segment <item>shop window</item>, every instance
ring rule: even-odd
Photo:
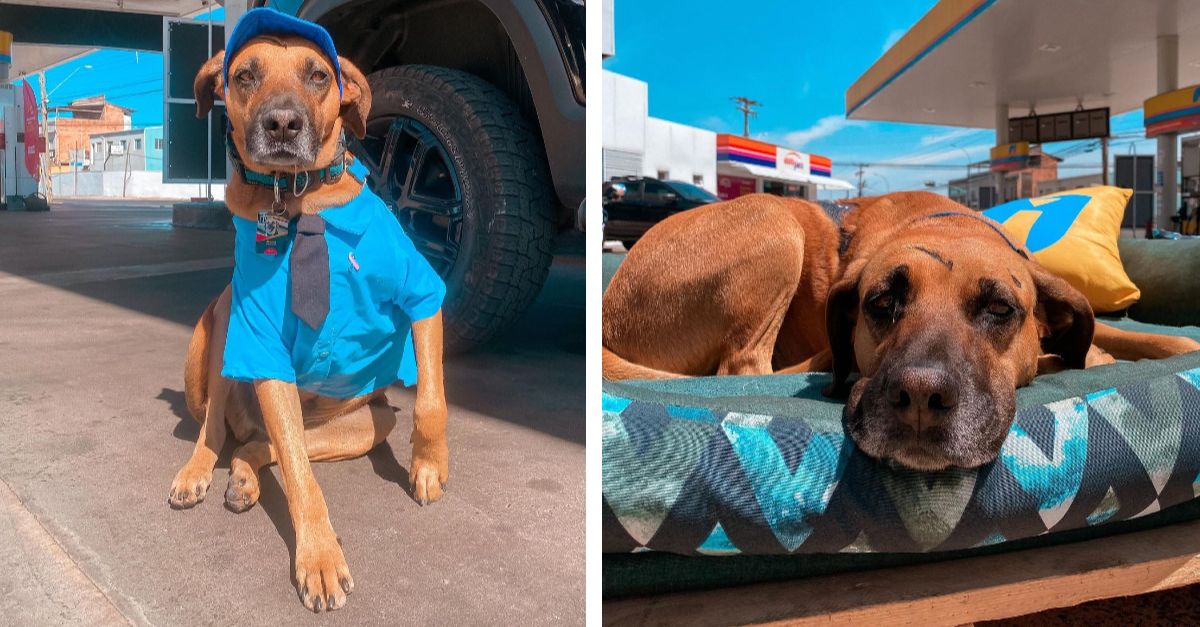
[[[781,181],[763,180],[763,192],[779,196],[803,198],[807,196],[807,191],[804,185],[793,183],[788,183]]]
[[[157,150],[162,150],[163,144],[163,139],[161,138],[155,138],[154,145],[154,149]]]
[[[141,150],[142,148],[142,139],[139,138],[134,140],[134,149],[137,150]]]

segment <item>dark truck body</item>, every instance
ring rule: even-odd
[[[322,24],[330,31],[342,55],[352,60],[365,74],[392,65],[424,64],[455,68],[474,74],[501,89],[520,107],[535,128],[539,129],[560,208],[560,226],[572,225],[576,209],[585,199],[585,124],[586,102],[584,87],[583,4],[567,0],[308,0],[297,10],[297,16]]]

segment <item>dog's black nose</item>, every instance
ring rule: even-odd
[[[279,108],[265,112],[262,117],[262,126],[270,138],[277,141],[288,141],[294,139],[303,128],[304,123],[302,114],[298,111],[288,108]]]
[[[920,432],[931,427],[940,425],[942,418],[959,403],[958,388],[952,376],[944,369],[928,367],[906,367],[888,379],[885,391],[886,397],[893,409],[896,419]]]

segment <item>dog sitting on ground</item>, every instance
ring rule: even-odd
[[[1084,295],[1040,266],[995,223],[945,197],[924,191],[857,199],[838,225],[817,203],[756,193],[677,214],[651,228],[618,268],[603,298],[603,372],[606,379],[723,375],[752,375],[833,370],[829,395],[849,396],[843,418],[848,434],[867,455],[921,470],[979,466],[996,458],[1015,413],[1015,389],[1026,385],[1040,372],[1100,365],[1119,359],[1161,358],[1200,349],[1200,344],[1187,338],[1123,331],[1097,322]],[[848,380],[854,370],[862,375],[852,386]]]
[[[240,444],[233,452],[224,503],[237,513],[254,506],[260,495],[258,472],[271,463],[279,464],[295,534],[294,581],[304,606],[314,611],[340,609],[354,584],[309,462],[342,460],[361,456],[384,440],[397,422],[384,390],[395,381],[417,385],[409,476],[414,497],[423,504],[440,499],[448,475],[447,410],[443,386],[441,304],[445,286],[413,246],[381,199],[365,187],[342,143],[343,128],[363,138],[372,96],[364,75],[348,60],[338,57],[328,34],[318,26],[264,8],[246,12],[232,33],[227,51],[205,62],[193,84],[200,118],[209,112],[216,97],[224,100],[231,125],[229,148],[237,170],[230,178],[225,197],[236,227],[234,281],[206,309],[195,328],[184,365],[187,406],[202,427],[192,455],[173,480],[168,501],[173,508],[191,508],[204,499],[219,452],[230,432]]]

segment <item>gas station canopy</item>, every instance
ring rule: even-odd
[[[1040,113],[1109,106],[1113,115],[1142,107],[1144,100],[1158,93],[1158,37],[1176,35],[1178,43],[1177,79],[1179,86],[1200,83],[1200,2],[1168,0],[941,0],[851,86],[846,95],[846,116],[855,119],[991,128],[997,123],[999,106],[1005,116],[1023,117],[1031,108]]]
[[[6,0],[0,4],[0,29],[11,32],[14,36],[11,77],[33,73],[62,63],[99,47],[160,51],[162,46],[162,17],[188,17],[216,7],[218,3],[212,0]]]

